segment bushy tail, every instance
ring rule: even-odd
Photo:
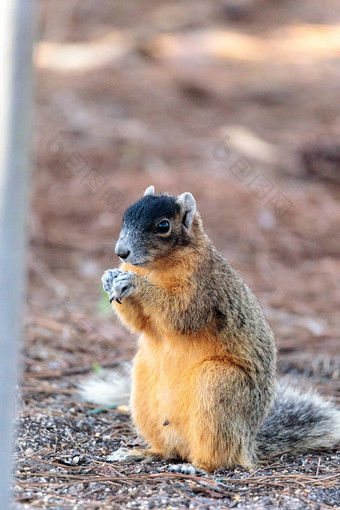
[[[131,367],[131,363],[124,363],[116,369],[112,371],[105,371],[101,374],[97,374],[86,378],[78,385],[80,396],[86,401],[105,407],[112,405],[120,406],[129,404],[130,391],[131,387],[131,381],[130,377]]]
[[[278,383],[275,401],[257,436],[257,456],[259,460],[265,460],[275,456],[290,452],[295,453],[306,451],[315,451],[335,447],[340,441],[340,411],[316,393],[311,391],[302,393],[298,390],[283,383]]]

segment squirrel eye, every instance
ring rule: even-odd
[[[170,228],[170,222],[167,220],[162,220],[157,226],[157,232],[164,234],[165,233],[169,232]]]

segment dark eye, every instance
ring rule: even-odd
[[[157,232],[160,233],[165,234],[163,233],[168,233],[170,229],[170,222],[167,220],[162,220],[157,226]]]

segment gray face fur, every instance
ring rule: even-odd
[[[116,254],[124,261],[136,266],[147,266],[157,259],[166,257],[175,250],[187,245],[192,241],[192,225],[196,209],[195,198],[189,193],[184,193],[179,196],[171,196],[166,194],[154,195],[154,186],[150,186],[145,192],[143,197],[124,212],[122,228],[115,249]]]

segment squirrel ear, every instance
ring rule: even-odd
[[[155,193],[155,189],[153,185],[149,186],[146,190],[145,189],[144,196],[154,195]]]
[[[183,222],[186,227],[189,228],[192,224],[195,212],[196,212],[196,202],[192,194],[188,192],[186,192],[179,196],[178,197],[178,203],[180,204],[183,214],[184,212]]]

